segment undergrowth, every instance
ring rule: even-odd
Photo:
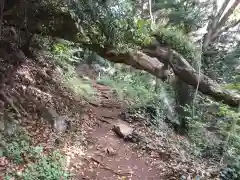
[[[87,100],[91,100],[89,99],[93,98],[94,91],[89,81],[79,78],[75,71],[75,67],[77,63],[78,64],[83,63],[83,59],[78,59],[74,58],[73,54],[77,52],[81,53],[85,52],[75,44],[68,41],[62,40],[56,40],[40,37],[39,37],[37,41],[41,42],[41,43],[43,47],[42,48],[46,50],[54,60],[59,72],[61,75],[62,82],[68,87],[73,90],[76,94],[86,99]]]
[[[75,71],[74,62],[77,62],[72,57],[73,52],[71,47],[70,44],[66,44],[56,43],[52,45],[52,52],[54,56],[54,58],[56,62],[59,67],[64,79],[63,80],[64,83],[69,87],[77,94],[89,100],[90,99],[93,97],[94,92],[90,82],[86,81],[87,80],[84,81],[78,77]]]
[[[189,117],[190,121],[189,126],[190,124],[188,135],[191,142],[189,149],[191,153],[195,156],[203,158],[210,159],[216,163],[223,167],[220,174],[220,180],[236,180],[240,178],[240,160],[239,162],[240,154],[240,133],[239,118],[239,114],[235,108],[235,110],[226,105],[222,104],[215,104],[211,102],[210,104],[200,102],[204,105],[199,105],[196,112],[195,117]],[[186,110],[191,111],[190,109],[186,108]]]
[[[139,105],[139,104],[143,105],[152,100],[155,95],[154,86],[152,83],[154,79],[149,75],[141,72],[136,71],[135,73],[130,73],[126,71],[117,70],[117,74],[113,76],[109,75],[102,76],[98,81],[99,84],[102,84],[107,85],[115,89],[122,100],[128,100],[130,105]]]
[[[141,116],[141,115],[145,115],[149,118],[149,123],[155,126],[159,127],[158,125],[170,111],[172,104],[173,96],[172,89],[167,84],[162,84],[160,89],[156,93],[155,88],[155,77],[141,71],[130,72],[129,69],[122,67],[122,69],[117,69],[117,73],[114,75],[105,75],[101,77],[98,81],[99,84],[103,84],[114,88],[121,100],[127,101],[128,105],[130,107],[128,111],[129,113]]]
[[[14,163],[19,166],[24,166],[24,170],[22,172],[12,171],[7,171],[5,176],[5,180],[9,180],[13,178],[24,180],[43,180],[47,179],[56,180],[63,179],[61,180],[66,180],[71,176],[64,168],[64,156],[60,154],[60,153],[56,151],[47,155],[43,151],[43,147],[37,146],[32,145],[30,138],[23,132],[19,132],[11,137],[6,137],[5,147],[3,155],[9,158],[11,164]]]
[[[155,32],[157,40],[162,44],[166,45],[170,47],[176,51],[181,54],[188,59],[194,59],[195,56],[197,52],[195,48],[193,47],[196,47],[184,33],[171,27],[159,27],[157,31],[158,32]]]

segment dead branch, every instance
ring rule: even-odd
[[[102,166],[102,168],[107,170],[119,176],[132,176],[132,175],[136,176],[140,178],[140,177],[132,173],[126,172],[119,172],[114,170],[110,168],[106,165],[93,157],[90,158],[90,159],[98,164]]]

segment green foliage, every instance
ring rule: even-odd
[[[223,140],[222,140],[214,133],[209,132],[206,128],[208,125],[204,123],[197,121],[193,122],[193,119],[190,124],[189,122],[189,137],[191,141],[190,150],[193,154],[194,155],[199,157],[210,158],[220,161],[221,158],[224,152],[223,146],[224,142]]]
[[[183,33],[177,29],[169,27],[161,27],[153,34],[156,34],[156,37],[158,41],[162,44],[166,45],[170,47],[182,55],[186,58],[191,60],[192,59],[195,57],[196,51],[195,46],[187,36]]]
[[[24,180],[37,180],[35,179],[42,180],[47,180],[45,179],[53,180],[57,180],[62,179],[60,180],[65,180],[69,179],[69,173],[67,173],[64,169],[63,162],[64,164],[64,159],[62,155],[57,152],[55,152],[52,154],[47,156],[45,155],[42,156],[36,163],[28,165],[28,166],[23,173],[21,177]]]
[[[122,99],[128,100],[131,104],[144,104],[148,102],[153,96],[155,94],[154,90],[154,86],[151,86],[150,83],[153,80],[151,76],[145,73],[141,75],[141,72],[131,73],[121,71],[123,72],[118,72],[118,74],[114,76],[108,76],[102,77],[99,81],[98,79],[98,83],[108,85],[114,88]]]
[[[92,98],[94,93],[91,85],[89,81],[84,81],[78,77],[75,71],[74,63],[76,60],[72,58],[74,46],[72,44],[68,44],[56,43],[57,44],[53,44],[52,51],[55,61],[59,68],[59,72],[62,74],[63,78],[63,83],[64,83],[73,90],[76,94],[80,95],[86,99],[88,99]],[[79,59],[77,63],[81,63]]]
[[[240,159],[238,158],[233,158],[232,161],[232,163],[228,165],[226,166],[228,167],[223,168],[220,173],[220,180],[236,180],[240,179]]]
[[[156,0],[153,4],[152,8],[153,12],[157,15],[157,20],[160,24],[164,18],[166,20],[168,25],[176,27],[182,30],[186,33],[195,30],[200,26],[203,25],[204,21],[208,15],[208,13],[207,9],[211,3],[208,1],[197,1],[175,0]]]
[[[218,115],[221,116],[227,116],[238,119],[236,116],[237,115],[236,110],[235,110],[232,108],[226,105],[222,104],[219,106],[219,110]]]
[[[155,87],[155,77],[143,72],[135,70],[133,73],[130,69],[126,70],[123,67],[122,70],[118,69],[117,74],[113,76],[107,75],[98,80],[98,83],[101,84],[107,85],[114,88],[118,95],[121,99],[126,101],[130,106],[129,113],[135,116],[140,116],[144,115],[149,117],[149,123],[158,128],[159,121],[163,119],[168,113],[172,111],[172,101],[173,97],[172,90],[168,85],[164,84],[161,85],[162,89],[156,94]]]
[[[22,164],[26,163],[26,159],[31,160],[30,164],[29,161],[27,166],[21,174],[17,174],[17,172],[6,172],[5,179],[11,179],[11,177],[16,177],[17,179],[28,180],[46,180],[44,179],[59,180],[59,179],[68,180],[69,174],[64,168],[64,157],[60,153],[56,152],[49,155],[43,153],[43,148],[39,146],[32,146],[30,139],[27,135],[22,132],[20,132],[6,141],[5,149],[3,155],[7,157],[17,164]]]
[[[240,83],[233,83],[231,84],[226,84],[224,87],[227,89],[234,90],[240,93]]]
[[[23,163],[24,161],[23,156],[26,155],[32,155],[34,158],[35,154],[36,156],[37,150],[38,149],[31,147],[29,139],[29,137],[21,133],[19,133],[14,136],[7,139],[5,149],[3,153],[3,155],[11,159],[16,163]]]
[[[239,113],[234,109],[230,107],[223,104],[215,104],[213,107],[213,101],[208,104],[206,100],[205,101],[198,99],[196,104],[202,104],[197,106],[196,111],[193,117],[189,117],[190,126],[188,135],[191,141],[189,149],[196,156],[206,158],[210,158],[218,163],[221,161],[228,166],[222,170],[220,175],[222,180],[232,180],[239,179],[239,171],[240,137],[240,127],[238,123],[239,119]],[[191,109],[185,108],[187,110],[191,112]]]
[[[103,46],[105,45],[107,46],[114,47],[121,50],[121,51],[136,47],[136,44],[142,44],[142,42],[148,42],[149,36],[150,26],[150,22],[145,20],[141,20],[137,19],[133,6],[133,4],[129,1],[115,1],[110,7],[106,7],[104,3],[97,1],[89,1],[87,2],[82,0],[80,1],[71,1],[68,5],[71,16],[75,19],[77,27],[80,31],[79,35],[79,39],[90,44],[99,44]]]

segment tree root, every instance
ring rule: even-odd
[[[132,176],[132,175],[136,176],[140,178],[140,177],[132,173],[128,172],[119,172],[114,170],[110,168],[109,167],[98,160],[92,157],[90,159],[98,164],[102,166],[102,168],[111,172],[116,175],[121,176]]]
[[[10,107],[11,105],[11,108],[18,114],[16,115],[20,115],[20,111],[19,113],[18,109],[13,102],[12,99],[9,98],[4,92],[0,92],[0,96],[2,96],[2,100],[6,101],[9,105]]]

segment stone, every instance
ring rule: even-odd
[[[17,124],[13,122],[6,122],[5,127],[5,135],[9,136],[13,136],[17,131]]]
[[[54,125],[53,123],[54,130],[55,132],[60,133],[64,133],[68,130],[70,129],[71,123],[67,116],[58,116],[58,117],[54,119]]]
[[[207,109],[207,111],[213,114],[215,114],[219,112],[220,110],[220,106],[217,104],[211,104]]]
[[[42,113],[42,117],[46,120],[52,124],[53,123],[55,122],[53,121],[59,117],[59,116],[55,109],[46,107],[42,107],[41,109]]]
[[[68,130],[70,129],[71,124],[71,120],[66,116],[61,116],[57,113],[55,109],[51,108],[47,108],[46,107],[42,108],[42,117],[46,120],[51,124],[53,128],[56,133],[64,133]]]
[[[110,156],[113,156],[117,154],[116,149],[115,151],[112,147],[108,147],[106,148],[105,149],[105,153]]]
[[[143,141],[143,137],[137,133],[136,132],[132,132],[131,134],[125,137],[125,140],[129,141],[133,143],[140,143],[138,142]]]
[[[125,124],[121,123],[117,123],[115,124],[114,124],[112,129],[119,137],[124,138],[128,137],[129,136],[133,133],[133,128],[132,128],[129,126]]]

